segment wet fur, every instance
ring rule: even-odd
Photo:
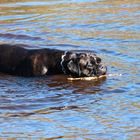
[[[0,72],[7,73],[12,75],[25,76],[41,76],[45,75],[58,74],[65,73],[65,74],[77,77],[86,76],[102,75],[106,73],[106,67],[102,67],[102,70],[101,67],[101,58],[97,57],[96,54],[88,52],[87,53],[72,51],[65,52],[65,51],[53,49],[46,49],[48,48],[42,49],[27,49],[26,50],[25,45],[17,45],[1,44],[0,47]]]

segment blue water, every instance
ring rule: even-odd
[[[80,140],[84,139],[99,140],[136,140],[140,139],[140,66],[140,0],[133,1],[131,0],[123,1],[119,0],[115,1],[107,0],[55,0],[51,1],[47,0],[40,1],[24,0],[16,0],[10,2],[3,0],[0,3],[0,43],[19,44],[27,44],[34,48],[55,48],[63,50],[89,50],[94,51],[99,54],[103,61],[103,63],[107,65],[109,74],[122,74],[122,76],[110,76],[105,79],[89,81],[68,81],[65,75],[48,76],[43,78],[31,78],[17,77],[8,75],[0,74],[0,139],[47,139],[51,140],[58,139],[72,139]]]

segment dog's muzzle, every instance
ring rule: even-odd
[[[98,76],[105,75],[107,72],[107,67],[104,65],[100,64],[97,69],[95,74],[94,75],[94,76]]]

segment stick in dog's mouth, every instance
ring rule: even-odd
[[[109,74],[105,75],[98,76],[90,77],[80,77],[76,78],[70,77],[66,79],[70,81],[84,80],[88,81],[93,80],[95,80],[108,77],[112,77],[116,76],[114,77],[118,76],[122,76],[122,74]]]

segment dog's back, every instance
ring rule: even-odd
[[[3,44],[1,45],[0,46],[0,72],[6,73],[14,75],[25,76],[41,76],[47,74],[45,73],[49,74],[62,73],[61,62],[61,57],[64,52],[64,51],[57,50],[53,49],[46,49],[48,48],[42,49],[28,49],[24,47],[30,47],[26,45],[16,44],[18,45]]]
[[[1,45],[0,46],[0,71],[3,72],[11,73],[12,75],[12,73],[18,64],[27,56],[28,52],[27,50],[23,48],[16,45],[3,44]]]

